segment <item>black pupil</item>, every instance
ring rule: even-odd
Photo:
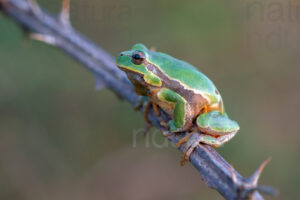
[[[141,56],[138,54],[134,54],[133,57],[133,59],[137,60],[141,59]]]

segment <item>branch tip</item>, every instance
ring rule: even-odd
[[[267,195],[276,196],[278,196],[280,193],[280,191],[270,186],[261,185],[260,184],[257,188],[258,191],[263,193]]]
[[[59,15],[59,19],[61,23],[61,24],[71,27],[70,16],[70,0],[62,0],[62,7]]]
[[[263,193],[271,195],[275,195],[279,193],[278,192],[275,188],[268,186],[258,186],[258,181],[261,175],[263,170],[266,166],[271,160],[271,157],[270,157],[261,164],[258,169],[254,172],[252,176],[243,181],[239,181],[236,183],[238,187],[239,191],[239,193],[238,193],[242,199],[252,199],[253,194],[257,191],[263,192]]]

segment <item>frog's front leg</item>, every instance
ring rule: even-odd
[[[149,101],[145,103],[144,108],[144,118],[146,122],[150,123],[150,119],[149,121],[148,116],[151,106],[153,109],[154,113],[156,117],[160,117],[160,112],[157,104],[156,104],[151,100],[149,100]]]
[[[173,109],[173,119],[169,121],[169,125],[171,133],[172,132],[176,132],[183,131],[184,127],[187,125],[188,121],[186,118],[187,114],[186,113],[186,108],[187,104],[185,99],[181,96],[175,92],[171,90],[166,88],[162,88],[157,94],[157,96],[159,100],[167,102],[169,106],[167,107],[170,107],[164,110]]]

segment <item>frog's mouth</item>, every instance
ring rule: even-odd
[[[123,71],[127,72],[128,70],[129,72],[132,71],[134,70],[131,70],[127,67],[122,65],[116,64],[118,68],[122,70]]]
[[[129,74],[135,74],[141,76],[143,76],[143,74],[137,71],[131,69],[125,66],[119,65],[117,63],[117,67],[123,71],[127,74],[131,73]]]
[[[140,95],[147,96],[149,88],[149,85],[145,82],[144,77],[143,75],[139,73],[134,73],[136,72],[126,69],[128,70],[123,70],[125,71],[127,76],[130,81],[134,86],[136,92]]]
[[[118,68],[121,68],[119,69],[123,70],[127,68],[121,65],[117,64],[116,64]]]

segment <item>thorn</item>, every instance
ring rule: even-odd
[[[267,164],[271,161],[271,157],[270,157],[266,160],[265,160],[253,174],[250,178],[249,176],[248,182],[249,181],[250,186],[255,187],[256,187],[261,174],[262,174],[263,169],[265,168]]]
[[[41,10],[39,6],[36,1],[37,0],[27,0],[29,6],[33,14],[38,17],[41,16],[42,11]]]
[[[235,185],[239,185],[240,183],[238,180],[234,171],[234,169],[233,165],[230,165],[230,170],[233,182]]]
[[[29,34],[29,37],[35,40],[47,43],[48,44],[55,46],[57,45],[57,41],[53,36],[40,34],[36,33],[33,33]]]
[[[70,19],[70,0],[62,0],[62,6],[61,11],[59,15],[59,19],[62,24],[68,26],[72,27],[71,26]]]
[[[274,188],[269,186],[265,186],[257,185],[259,178],[262,173],[263,170],[266,166],[271,160],[271,158],[269,158],[261,164],[258,169],[254,172],[252,176],[251,176],[247,179],[243,180],[239,180],[234,172],[234,169],[232,165],[231,164],[230,170],[233,182],[238,192],[239,196],[238,200],[239,199],[251,199],[251,195],[256,191],[258,191],[262,192],[266,194],[273,195],[277,195],[279,192]]]
[[[266,186],[258,186],[257,184],[261,174],[263,170],[266,166],[271,160],[271,158],[269,158],[261,164],[258,169],[254,172],[252,176],[251,176],[246,180],[238,184],[240,188],[242,191],[241,193],[243,198],[251,199],[251,197],[255,191],[260,191],[269,194],[276,194],[276,189]]]

